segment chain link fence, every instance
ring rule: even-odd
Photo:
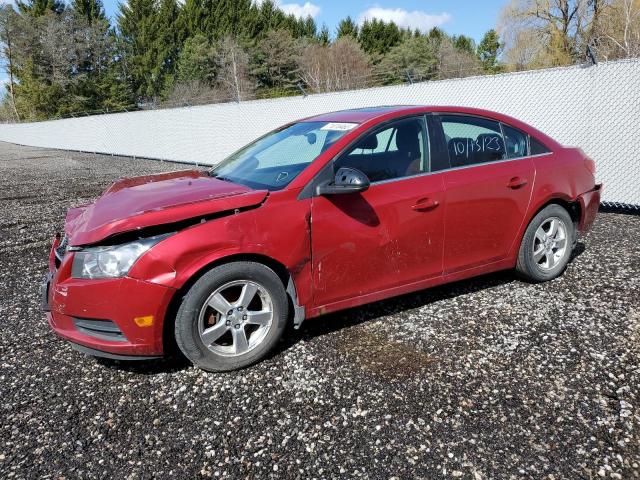
[[[0,140],[24,145],[212,165],[255,138],[289,121],[329,111],[380,105],[404,104],[454,105],[483,108],[511,115],[536,127],[565,145],[579,146],[597,162],[598,180],[605,183],[603,201],[606,205],[640,210],[640,58],[619,61],[522,72],[441,80],[421,81],[421,76],[408,74],[406,84],[339,92],[296,96],[280,98],[107,114],[30,123],[0,125]]]

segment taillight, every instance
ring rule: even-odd
[[[588,157],[585,157],[585,165],[587,169],[591,174],[595,176],[596,172],[596,165],[594,160]]]

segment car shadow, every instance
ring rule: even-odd
[[[266,360],[276,357],[300,342],[310,341],[315,338],[351,328],[366,322],[385,316],[397,314],[460,296],[470,294],[510,283],[521,282],[512,269],[498,272],[487,274],[418,291],[325,315],[304,322],[300,329],[288,328],[282,340],[267,357]],[[175,373],[191,367],[191,363],[178,351],[158,360],[128,361],[97,358],[96,361],[107,368],[120,370],[143,375],[153,375],[163,373]],[[570,264],[586,250],[583,242],[577,242],[569,262]]]
[[[344,329],[348,329],[363,323],[385,316],[397,314],[460,296],[481,291],[510,283],[523,282],[513,270],[506,270],[441,285],[422,290],[325,315],[304,322],[299,331],[291,328],[269,357],[276,356],[302,341],[309,341],[316,337],[327,335]],[[578,242],[575,247],[569,260],[569,265],[586,250],[583,242]]]

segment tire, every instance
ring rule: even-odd
[[[575,226],[567,210],[558,204],[551,204],[544,208],[532,219],[525,232],[520,246],[516,269],[517,273],[525,280],[536,283],[552,280],[562,274],[566,268],[575,244],[576,237]]]
[[[175,325],[175,339],[182,353],[196,366],[211,372],[223,372],[244,368],[265,358],[280,340],[287,324],[289,305],[284,286],[276,273],[265,265],[253,262],[234,262],[213,268],[196,281],[184,297],[177,314]]]

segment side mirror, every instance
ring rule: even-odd
[[[342,167],[336,172],[334,180],[322,183],[316,187],[316,191],[317,195],[332,195],[362,192],[368,189],[370,185],[370,181],[366,175],[358,169],[346,167]]]

